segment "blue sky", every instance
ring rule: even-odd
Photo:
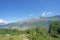
[[[13,22],[26,19],[38,17],[45,16],[49,16],[60,15],[60,0],[0,0],[0,20],[1,18],[0,22],[2,19],[4,21],[5,20],[9,22]]]

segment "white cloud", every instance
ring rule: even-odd
[[[34,14],[30,14],[31,18],[33,15]]]
[[[45,10],[42,14],[42,16],[46,16],[46,12]]]
[[[49,12],[45,15],[47,15],[51,14],[51,12]]]
[[[7,20],[1,19],[0,18],[0,23],[3,23],[8,24],[10,22],[5,21]]]
[[[44,11],[42,14],[43,17],[46,17],[50,15],[51,14],[53,14],[49,11],[50,12]]]

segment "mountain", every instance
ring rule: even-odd
[[[8,28],[16,28],[21,27],[19,28],[24,27],[32,27],[41,26],[49,28],[48,27],[50,23],[50,21],[60,21],[60,15],[56,15],[58,16],[48,17],[42,17],[31,19],[27,19],[23,21],[13,22],[15,23],[8,23],[10,24],[0,26],[0,27],[5,28],[5,27]]]
[[[2,25],[8,25],[4,23],[0,23],[0,27],[4,26]]]
[[[53,17],[60,18],[60,15],[57,15]]]
[[[0,25],[5,25],[5,23],[0,23]]]

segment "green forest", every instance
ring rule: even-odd
[[[0,40],[60,40],[60,22],[59,21],[55,22],[57,21],[52,21],[49,26],[49,29],[46,29],[41,26],[38,26],[35,28],[32,27],[27,30],[21,31],[17,29],[0,29]]]

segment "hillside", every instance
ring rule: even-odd
[[[13,22],[15,23],[8,23],[10,24],[0,26],[0,27],[5,28],[13,28],[16,27],[14,28],[21,27],[32,27],[33,26],[34,27],[39,26],[48,27],[50,23],[50,21],[60,21],[60,19],[59,15],[55,15],[57,16],[49,17],[41,17],[32,19],[28,19],[23,21]]]

